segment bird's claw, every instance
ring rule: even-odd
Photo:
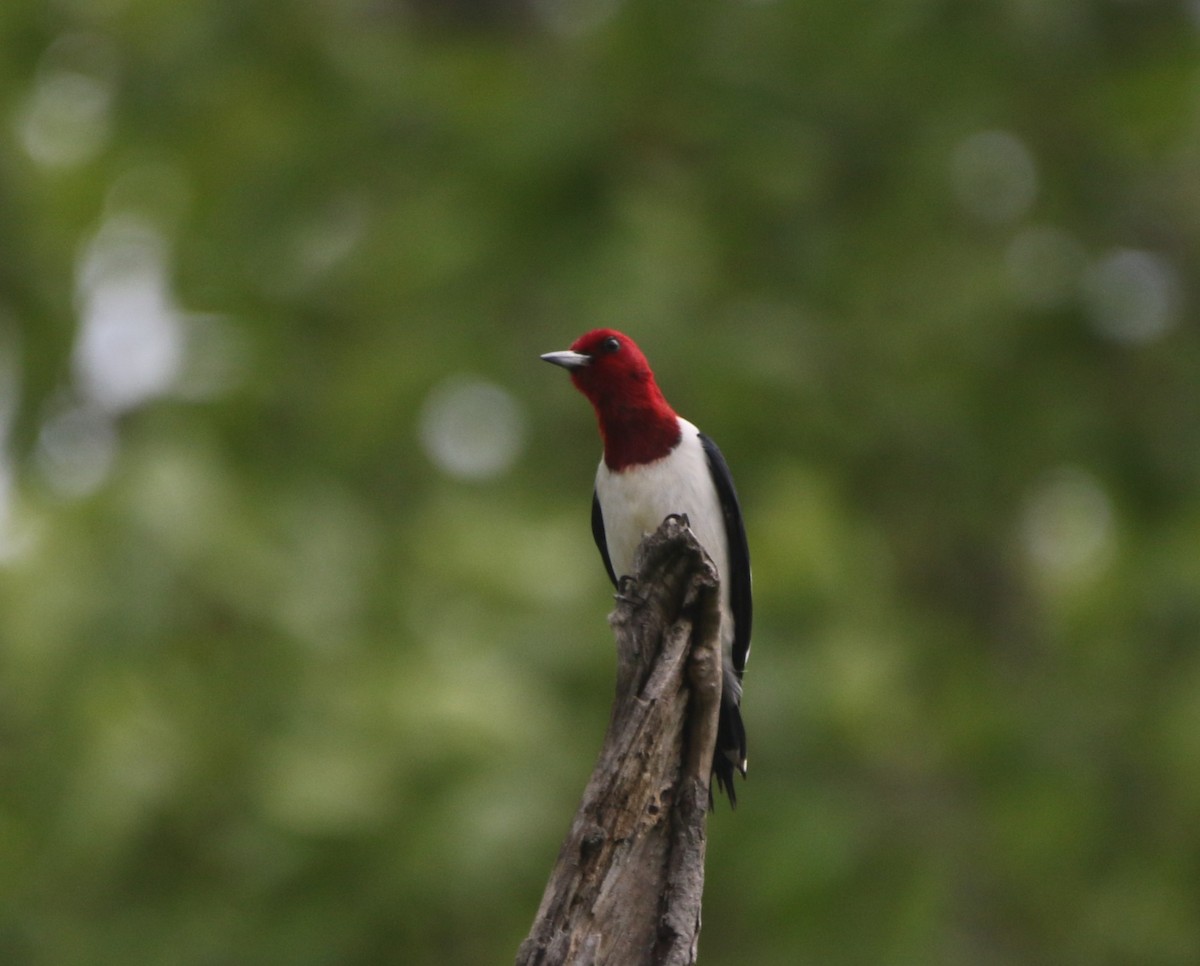
[[[617,591],[614,598],[618,601],[634,605],[639,605],[644,603],[644,597],[637,591],[637,582],[635,578],[629,575],[625,575],[618,580]]]

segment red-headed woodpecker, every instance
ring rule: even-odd
[[[729,469],[718,447],[691,423],[677,415],[661,393],[648,362],[636,344],[623,333],[600,328],[581,336],[568,350],[543,354],[542,360],[567,368],[575,385],[594,406],[604,451],[596,476],[592,507],[592,532],[610,578],[616,586],[619,577],[631,574],[635,550],[645,535],[654,531],[669,514],[686,514],[693,533],[715,563],[721,581],[721,638],[724,668],[722,698],[713,768],[718,785],[735,805],[734,769],[746,774],[746,736],[740,712],[743,670],[749,653],[752,612],[750,562],[742,516]]]

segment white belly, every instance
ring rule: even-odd
[[[728,648],[732,635],[732,624],[729,616],[727,580],[728,560],[727,544],[722,511],[695,425],[681,418],[682,437],[675,449],[662,460],[616,472],[611,472],[602,461],[597,472],[596,490],[603,514],[607,547],[613,570],[617,577],[633,574],[633,556],[644,535],[654,532],[668,515],[682,513],[687,515],[693,533],[712,559],[721,579],[722,641]]]

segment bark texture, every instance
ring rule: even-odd
[[[710,775],[720,702],[719,594],[715,568],[681,517],[672,516],[642,542],[635,560],[636,578],[622,583],[610,622],[616,637],[618,657],[616,697],[601,753],[549,880],[533,928],[517,954],[517,966],[681,966],[695,962],[701,915]]]

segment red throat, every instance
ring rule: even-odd
[[[610,470],[618,472],[629,467],[653,462],[668,455],[680,441],[681,433],[677,417],[663,399],[662,407],[605,409],[595,403],[600,434],[603,442],[605,463]]]
[[[602,328],[585,334],[572,345],[572,350],[592,355],[593,363],[572,372],[572,381],[594,406],[604,447],[604,463],[614,472],[663,458],[678,444],[681,434],[677,416],[658,388],[648,362],[633,341],[619,332]],[[602,346],[611,345],[614,338],[621,347],[615,351],[604,351]]]

